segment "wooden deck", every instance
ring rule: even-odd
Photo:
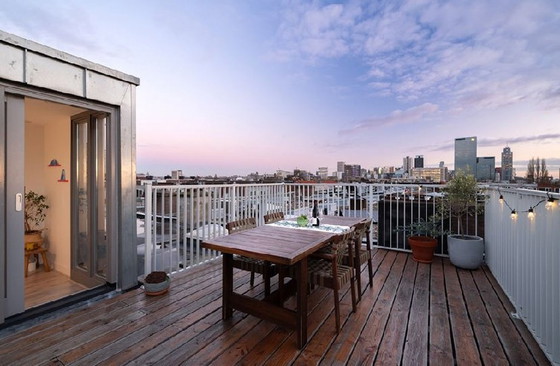
[[[432,265],[417,264],[409,254],[376,249],[374,260],[375,272],[373,288],[365,287],[357,313],[350,313],[351,308],[349,291],[345,292],[341,306],[342,328],[340,335],[335,332],[332,292],[326,289],[316,289],[309,296],[309,341],[304,349],[298,351],[294,332],[236,311],[232,319],[223,322],[221,318],[221,260],[198,266],[173,277],[170,293],[159,297],[146,297],[141,288],[99,302],[24,330],[0,330],[0,364],[5,365],[120,365],[124,364],[193,365],[213,364],[218,365],[353,364],[458,365],[495,364],[527,365],[532,364],[545,365],[549,362],[521,321],[510,318],[511,305],[487,269],[472,271],[458,270],[445,259],[438,258]],[[248,273],[238,271],[233,275],[236,291],[262,296],[262,281],[251,290]],[[367,284],[367,269],[362,274],[362,283]]]

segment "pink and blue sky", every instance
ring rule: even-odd
[[[453,170],[453,145],[455,137],[478,136],[478,156],[495,156],[498,167],[504,146],[510,145],[518,174],[522,176],[531,157],[545,158],[550,172],[557,179],[560,166],[560,2],[553,0],[506,0],[302,1],[254,0],[175,1],[133,1],[25,0],[0,4],[0,29],[141,78],[137,93],[137,171],[160,175],[169,174],[171,170],[182,169],[185,175],[268,173],[297,168],[315,172],[320,165],[335,171],[337,161],[360,164],[365,168],[402,165],[403,156],[424,155],[426,166],[436,166],[442,159]]]

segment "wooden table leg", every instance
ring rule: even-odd
[[[304,347],[307,342],[307,259],[306,257],[299,261],[296,265],[297,289],[297,299],[296,322],[297,342],[300,349]]]
[[[231,304],[231,298],[233,291],[233,255],[225,253],[223,255],[223,302],[222,311],[224,320],[232,317],[233,310]]]

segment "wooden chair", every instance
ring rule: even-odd
[[[254,287],[254,281],[255,273],[262,274],[265,282],[265,294],[266,296],[270,295],[270,278],[274,276],[277,272],[276,266],[267,261],[255,259],[240,255],[233,255],[233,267],[243,270],[251,272],[250,284]],[[226,228],[229,234],[231,234],[256,227],[256,222],[255,218],[247,218],[227,223]]]
[[[361,281],[361,266],[367,263],[369,275],[369,284],[372,288],[373,274],[372,256],[371,247],[370,230],[372,222],[371,218],[361,222],[355,226],[353,239],[355,244],[353,264],[356,272],[358,295],[358,301],[360,301],[362,292]],[[350,265],[348,254],[346,251],[343,263],[346,265]],[[362,245],[364,236],[366,236],[366,247]]]
[[[265,224],[267,224],[279,221],[284,219],[284,213],[282,212],[275,212],[271,213],[264,215],[264,220]]]
[[[354,286],[355,274],[355,270],[353,264],[353,255],[349,256],[350,265],[343,265],[345,253],[353,254],[354,239],[354,233],[352,229],[349,232],[337,235],[332,238],[327,247],[329,251],[323,250],[315,253],[309,257],[308,266],[308,277],[310,285],[317,285],[333,289],[337,334],[340,330],[340,310],[339,291],[346,283],[350,282],[352,301],[352,311],[356,313],[356,295]]]

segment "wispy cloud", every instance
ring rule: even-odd
[[[417,122],[421,120],[425,117],[435,113],[438,111],[438,106],[430,103],[426,103],[421,105],[410,108],[406,110],[396,110],[386,116],[378,117],[374,117],[361,121],[350,128],[339,131],[339,134],[347,134],[358,133],[364,130],[388,125],[407,124]]]
[[[316,60],[351,56],[359,58],[369,69],[364,79],[375,92],[384,96],[390,95],[406,101],[420,100],[434,96],[446,101],[445,107],[455,108],[459,105],[468,108],[495,108],[522,100],[527,100],[542,104],[546,108],[559,108],[560,70],[557,66],[560,61],[560,38],[556,35],[560,25],[559,11],[560,3],[540,0],[454,1],[426,1],[406,0],[398,2],[351,1],[344,4],[324,4],[320,1],[306,2],[287,2],[284,20],[278,31],[280,45],[278,53],[285,58]]]
[[[508,145],[527,143],[536,143],[540,144],[553,143],[558,140],[560,140],[560,134],[543,134],[541,135],[528,136],[508,137],[504,137],[492,139],[484,138],[477,141],[478,147],[502,147]],[[439,152],[450,151],[454,150],[454,143],[452,142],[429,148],[431,149],[427,149],[434,152]],[[417,147],[414,149],[426,149],[426,146],[422,147]]]
[[[502,146],[520,143],[527,143],[527,142],[543,144],[546,143],[551,143],[555,141],[560,139],[560,134],[541,134],[543,135],[527,136],[521,136],[510,138],[482,139],[478,140],[478,146],[485,147]]]
[[[92,18],[81,3],[75,3],[51,1],[47,4],[42,2],[6,2],[0,9],[0,23],[5,30],[27,38],[59,48],[67,52],[75,52],[82,53],[86,50],[88,53],[97,52],[113,57],[117,55],[122,55],[124,51],[128,51],[126,45],[119,44],[112,49],[108,44],[114,45],[116,39],[101,39],[94,24],[100,20]]]

